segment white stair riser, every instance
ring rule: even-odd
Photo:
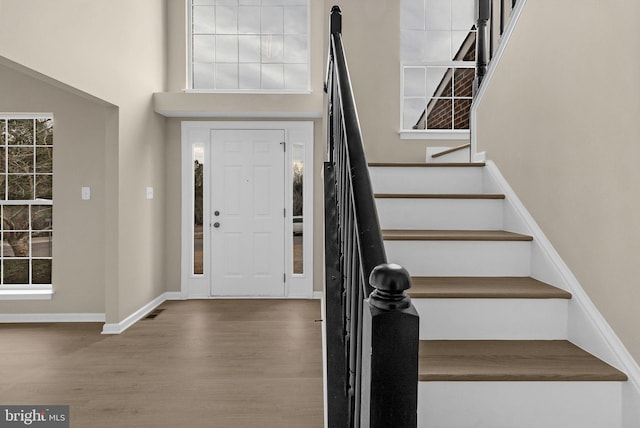
[[[482,193],[483,179],[483,173],[482,168],[470,167],[445,167],[441,168],[425,167],[371,167],[369,170],[374,193]]]
[[[618,382],[418,382],[418,428],[468,428],[472,427],[495,428],[621,428],[622,384]]]
[[[530,242],[492,241],[385,241],[385,248],[389,262],[400,264],[414,276],[528,276],[530,269]]]
[[[564,299],[439,299],[412,299],[413,303],[420,316],[420,340],[566,340],[567,338],[567,326],[568,300]]]
[[[433,229],[444,230],[451,229],[474,230],[499,230],[503,228],[503,200],[497,199],[486,200],[480,199],[411,199],[377,198],[376,205],[382,229]]]

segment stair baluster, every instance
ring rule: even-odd
[[[327,402],[329,427],[412,428],[417,426],[418,336],[419,317],[405,291],[410,287],[410,276],[401,266],[388,265],[376,210],[361,133],[341,37],[341,10],[335,5],[331,12],[331,35],[326,89],[328,96],[328,161],[324,165],[325,205],[325,295],[327,362]]]
[[[476,24],[477,33],[476,42],[476,75],[473,89],[474,97],[477,92],[487,71],[487,68],[498,46],[499,41],[506,28],[508,22],[512,11],[518,0],[475,0]]]

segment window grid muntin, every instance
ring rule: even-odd
[[[0,115],[0,155],[3,159],[2,170],[0,177],[2,188],[0,192],[0,238],[2,245],[0,252],[0,289],[13,289],[25,287],[34,288],[51,285],[52,246],[53,234],[53,203],[52,199],[37,198],[39,177],[46,177],[52,184],[53,170],[53,131],[48,133],[52,139],[41,144],[38,124],[48,124],[48,128],[53,128],[53,119],[52,115],[34,114],[17,114],[15,115]],[[32,148],[30,172],[26,174],[9,172],[9,148]],[[31,142],[27,144],[11,144],[9,124],[14,121],[32,121]],[[31,178],[31,199],[10,199],[9,184],[9,177],[23,176]],[[26,226],[8,230],[5,226],[5,213],[8,208],[20,206],[27,208]],[[7,282],[7,265],[17,264],[17,260],[27,264],[26,275],[26,282]],[[23,256],[16,255],[13,248],[5,241],[5,237],[11,233],[26,234],[26,240],[27,254]],[[34,228],[34,207],[51,207],[50,227],[43,229]],[[51,172],[39,172],[37,161],[38,148],[51,149]],[[48,256],[41,256],[35,255],[34,246],[36,235],[45,233],[47,237]],[[48,265],[47,271],[48,281],[42,281],[34,282],[34,269],[44,264]],[[7,246],[11,249],[9,254]]]
[[[310,4],[308,0],[285,0],[279,1],[257,0],[252,1],[234,0],[225,1],[217,0],[200,1],[192,0],[189,9],[189,88],[199,91],[260,93],[281,92],[309,92],[310,88]],[[235,25],[236,31],[217,32],[216,20],[218,7],[223,8],[235,7],[238,11],[242,8],[254,7],[260,10],[260,32],[241,32],[239,14],[236,13]],[[240,37],[259,36],[259,61],[247,62],[241,60]],[[236,44],[235,61],[224,60],[219,61],[216,54],[218,37],[236,36]],[[214,52],[212,61],[194,61],[198,53],[193,50],[198,41],[195,36],[209,36],[213,39]],[[281,9],[282,21],[279,32],[267,33],[263,30],[263,11]],[[214,25],[209,27],[213,32],[196,31],[196,18],[195,8],[213,8]],[[282,60],[278,61],[264,60],[264,50],[268,39],[273,36],[282,37],[281,51]],[[286,16],[289,10],[304,11],[304,32],[290,30],[293,26],[287,25]],[[288,54],[287,41],[296,37],[304,38],[304,54],[293,53],[293,58]],[[221,73],[223,69],[235,69],[232,87],[221,87]],[[269,88],[268,69],[277,70],[278,75]],[[197,81],[200,68],[207,73],[201,86]],[[243,76],[249,76],[251,71],[255,76],[247,77],[243,85]]]
[[[401,9],[401,118],[400,131],[419,129],[414,127],[422,113],[411,112],[410,103],[419,101],[420,97],[407,96],[405,92],[405,72],[407,68],[421,67],[436,68],[475,68],[475,59],[459,57],[462,46],[469,46],[467,37],[473,36],[474,41],[476,32],[473,14],[473,0],[468,0],[464,2],[453,0],[402,0]],[[425,112],[430,100],[446,99],[451,100],[451,126],[447,128],[430,128],[428,124],[418,130],[425,131],[456,131],[469,129],[456,127],[455,111],[456,101],[470,104],[472,99],[471,95],[462,97],[433,97],[427,93],[422,108]],[[449,53],[438,56],[431,49],[434,41],[430,36],[435,37],[441,35],[448,41],[445,48],[444,44],[435,50]],[[409,118],[412,113],[415,118],[415,120]],[[435,16],[442,11],[442,16]]]
[[[402,129],[411,129],[418,121],[420,113],[414,115],[416,119],[413,121],[407,117],[407,104],[413,101],[421,101],[421,110],[426,110],[433,99],[436,103],[440,100],[451,100],[451,126],[446,128],[430,128],[428,119],[424,130],[465,130],[469,128],[456,127],[456,117],[459,116],[455,113],[456,101],[472,102],[472,94],[460,96],[456,95],[456,71],[464,69],[475,70],[475,64],[467,62],[457,61],[444,65],[439,63],[433,64],[411,64],[402,66]],[[429,94],[429,69],[444,69],[443,79],[447,70],[452,70],[451,95],[443,96],[434,96],[434,94]],[[405,77],[408,70],[417,70],[415,69],[424,70],[424,75],[423,90],[424,96],[414,96],[406,94],[406,90]],[[434,91],[439,87],[436,85]]]

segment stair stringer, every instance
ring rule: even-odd
[[[567,332],[570,341],[627,374],[630,381],[623,383],[622,418],[623,428],[634,428],[640,426],[640,367],[588,296],[576,278],[522,203],[501,173],[493,161],[487,160],[483,180],[483,191],[488,192],[505,194],[504,213],[504,230],[532,235],[534,239],[531,248],[531,276],[537,279],[568,291],[573,295],[569,303]]]

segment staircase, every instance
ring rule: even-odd
[[[418,426],[456,428],[484,427],[497,428],[567,428],[622,428],[625,374],[569,341],[572,296],[559,283],[549,284],[554,275],[545,258],[525,225],[517,219],[510,204],[486,170],[485,163],[441,163],[370,164],[369,169],[388,261],[404,266],[412,276],[412,288],[408,291],[420,316],[419,382],[418,389]]]

